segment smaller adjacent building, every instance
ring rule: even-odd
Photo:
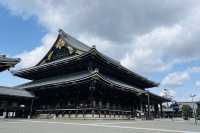
[[[194,116],[194,112],[195,114],[197,109],[200,105],[200,102],[195,101],[193,102],[180,102],[176,103],[179,105],[179,116],[183,115],[182,114],[182,109],[183,105],[187,105],[190,106],[190,117],[193,117]]]
[[[0,55],[0,72],[1,72],[15,66],[16,64],[20,62],[20,60],[18,57],[17,59],[9,58],[4,55]]]
[[[167,118],[172,117],[182,117],[182,108],[184,105],[188,105],[190,108],[189,116],[192,117],[193,117],[194,110],[195,112],[199,106],[200,108],[200,102],[196,101],[193,102],[176,102],[170,105],[169,107],[163,106],[163,116]]]
[[[14,88],[8,87],[0,86],[0,117],[2,118],[19,117],[28,117],[26,116],[30,115],[30,111],[31,99],[35,98],[34,97],[31,93],[27,91]]]
[[[177,103],[179,106],[180,111],[183,105],[187,105],[191,107],[189,108],[196,110],[198,106],[200,103],[200,102],[195,101],[193,102],[177,102]]]
[[[34,97],[31,93],[25,90],[21,90],[13,87],[8,87],[0,86],[0,118],[17,117],[25,117],[30,114],[30,108],[31,102]],[[0,55],[0,72],[10,69],[10,68],[15,66],[18,62],[19,64],[20,59],[17,59],[9,58],[4,55]]]

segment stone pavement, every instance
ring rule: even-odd
[[[184,121],[181,119],[177,119],[173,120],[169,119],[159,119],[151,121],[133,120],[126,121],[110,120],[50,120],[32,119],[26,120],[28,119],[3,119],[1,120],[0,121],[0,133],[134,133],[187,133],[200,133],[200,122],[196,125],[195,125],[193,120],[188,121]]]

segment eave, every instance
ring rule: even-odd
[[[124,67],[117,62],[110,58],[109,58],[106,56],[97,51],[95,48],[92,48],[92,49],[85,53],[81,55],[78,55],[67,58],[62,59],[52,62],[41,65],[23,69],[16,71],[12,71],[12,73],[16,76],[23,77],[21,78],[26,78],[32,80],[33,80],[30,75],[34,73],[40,73],[41,70],[46,70],[47,72],[49,68],[50,69],[57,68],[57,66],[62,66],[66,65],[70,62],[74,62],[82,60],[85,58],[93,56],[94,57],[102,61],[108,65],[109,65],[125,73],[130,77],[135,78],[133,79],[138,79],[146,84],[146,88],[156,87],[160,84],[158,84],[143,77],[135,73]]]
[[[20,62],[20,59],[16,58],[18,59],[9,58],[3,55],[0,55],[0,72],[10,68],[10,67],[14,67],[16,64]]]
[[[29,92],[25,90],[21,90],[17,88],[12,87],[14,88],[8,87],[0,86],[0,97],[4,96],[5,97],[10,97],[25,98],[34,98],[34,95]]]
[[[81,74],[79,73],[75,74],[71,76],[68,75],[64,76],[57,77],[45,79],[38,81],[33,81],[19,86],[17,87],[21,89],[32,90],[37,90],[42,88],[43,89],[47,89],[50,87],[62,86],[82,83],[83,82],[88,82],[92,80],[94,80],[99,81],[103,83],[124,91],[129,91],[137,93],[140,93],[144,91],[142,90],[132,86],[125,83],[120,82],[113,79],[107,77],[103,75],[96,71],[90,72],[89,71]]]
[[[156,99],[161,102],[171,102],[171,100],[167,98],[160,96],[151,92],[149,92],[149,93],[151,97],[151,98]]]

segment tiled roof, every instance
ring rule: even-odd
[[[10,68],[11,67],[12,67],[18,63],[19,63],[20,59],[17,59],[9,58],[4,55],[0,55],[0,72]]]
[[[104,82],[110,83],[116,86],[121,88],[122,89],[132,91],[139,92],[144,91],[133,86],[127,84],[123,82],[121,82],[117,80],[106,76],[94,71],[95,72],[83,71],[85,72],[74,73],[61,76],[58,76],[44,79],[40,80],[32,81],[28,83],[18,86],[17,87],[21,89],[36,88],[44,86],[52,85],[57,85],[65,83],[70,83],[75,81],[79,81],[86,80],[93,77],[98,77],[102,79],[100,80],[106,81]],[[44,88],[46,87],[42,87]]]
[[[25,90],[22,90],[9,87],[0,86],[0,95],[7,96],[22,97],[30,98],[34,98],[34,95],[33,95],[29,92]]]

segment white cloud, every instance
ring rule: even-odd
[[[177,34],[181,31],[181,27],[177,25],[171,28],[160,27],[151,32],[141,36],[136,37],[133,41],[132,44],[132,50],[126,54],[125,58],[123,59],[122,60],[122,64],[128,67],[133,69],[133,68],[144,73],[149,72],[156,72],[163,71],[169,68],[170,68],[174,61],[170,60],[170,62],[167,58],[167,55],[169,51],[167,51],[173,44],[173,42],[176,38]]]
[[[37,17],[38,23],[45,27],[50,31],[54,31],[58,29],[59,27],[62,28],[63,28],[66,23],[67,23],[69,19],[66,17],[64,8],[62,4],[63,3],[57,4],[55,4],[60,2],[55,2],[51,0],[19,0],[8,0],[6,1],[0,1],[0,5],[1,4],[10,10],[12,14],[20,16],[24,19],[28,19],[33,16]]]
[[[190,68],[187,70],[191,73],[200,73],[200,66],[194,66]]]
[[[15,56],[18,58],[21,58],[21,63],[18,64],[16,68],[16,69],[29,67],[37,64],[48,51],[51,47],[54,41],[55,41],[56,35],[52,33],[53,34],[47,34],[44,38],[43,36],[42,42],[41,40],[42,45],[33,49],[32,51],[28,51],[28,52],[26,51]]]
[[[199,53],[200,45],[198,45],[198,36],[200,31],[198,27],[200,15],[199,10],[200,3],[196,1],[178,0],[172,2],[168,1],[150,1],[148,2],[140,0],[134,0],[136,1],[128,0],[126,1],[120,0],[116,3],[115,1],[82,1],[60,0],[59,2],[52,0],[20,0],[22,1],[14,0],[8,0],[4,1],[0,1],[0,4],[9,9],[13,14],[21,16],[26,19],[33,16],[37,18],[39,24],[46,28],[50,33],[54,33],[58,28],[62,28],[69,33],[92,45],[97,45],[97,48],[111,56],[120,60],[126,66],[134,70],[144,73],[165,71],[178,62],[199,58],[200,54]],[[46,46],[43,46],[36,48],[31,51],[19,54],[24,60],[26,57],[28,62],[22,62],[23,66],[28,66],[32,65],[42,56],[46,49]]]
[[[172,88],[181,86],[187,81],[190,79],[190,75],[186,72],[173,72],[175,73],[171,73],[168,75],[163,79],[161,84],[164,86],[168,87],[172,87]]]
[[[122,59],[122,63],[126,66],[133,69],[134,68],[139,71],[143,73],[156,72],[161,71],[165,71],[177,64],[186,63],[187,63],[191,62],[195,60],[199,60],[200,62],[200,55],[199,51],[200,49],[199,40],[200,28],[198,28],[197,29],[200,18],[200,10],[194,9],[195,15],[192,15],[179,22],[178,21],[175,25],[168,27],[158,27],[153,30],[150,32],[140,36],[135,37],[132,43],[132,46],[129,52],[127,52],[125,57],[126,58]],[[146,69],[147,67],[148,65],[148,69]]]
[[[166,91],[167,90],[162,89],[160,93],[160,97],[161,96],[168,98],[175,98],[176,96],[176,91],[175,91],[171,89]]]
[[[90,45],[96,45],[97,48],[108,55],[121,61],[123,65],[128,67],[134,71],[141,73],[151,73],[164,72],[174,67],[174,65],[184,63],[190,63],[195,60],[200,61],[200,47],[199,43],[200,31],[199,25],[200,21],[200,2],[196,0],[179,0],[167,1],[169,0],[159,1],[133,0],[120,0],[117,2],[114,0],[105,1],[99,0],[91,1],[61,0],[57,1],[53,0],[1,0],[0,4],[9,10],[12,14],[20,16],[24,19],[28,19],[31,17],[35,17],[38,23],[48,30],[48,32],[41,41],[41,46],[37,47],[30,51],[26,51],[15,56],[22,58],[22,61],[18,67],[27,67],[35,65],[44,55],[49,49],[54,41],[55,41],[58,28],[62,28],[67,32],[84,42]],[[161,85],[167,87],[180,87],[191,78],[191,74],[200,72],[200,67],[196,66],[188,69],[182,72],[174,72],[169,74],[162,80]],[[170,93],[175,94],[172,89]]]
[[[198,89],[200,89],[200,81],[196,81],[195,83],[195,87]]]
[[[185,70],[181,72],[174,72],[170,73],[162,80],[161,85],[162,87],[173,88],[180,87],[184,85],[185,83],[186,82],[191,79],[192,75],[198,73],[200,73],[200,67],[198,66],[193,66],[189,68],[188,68]],[[198,88],[198,84],[200,88],[200,83],[199,81],[195,81],[197,82],[195,83]]]
[[[113,46],[113,42],[112,42],[108,40],[106,40],[97,36],[86,34],[82,34],[78,36],[79,40],[90,46],[94,46],[93,45],[97,46],[97,49],[101,51],[105,52],[112,48]]]

